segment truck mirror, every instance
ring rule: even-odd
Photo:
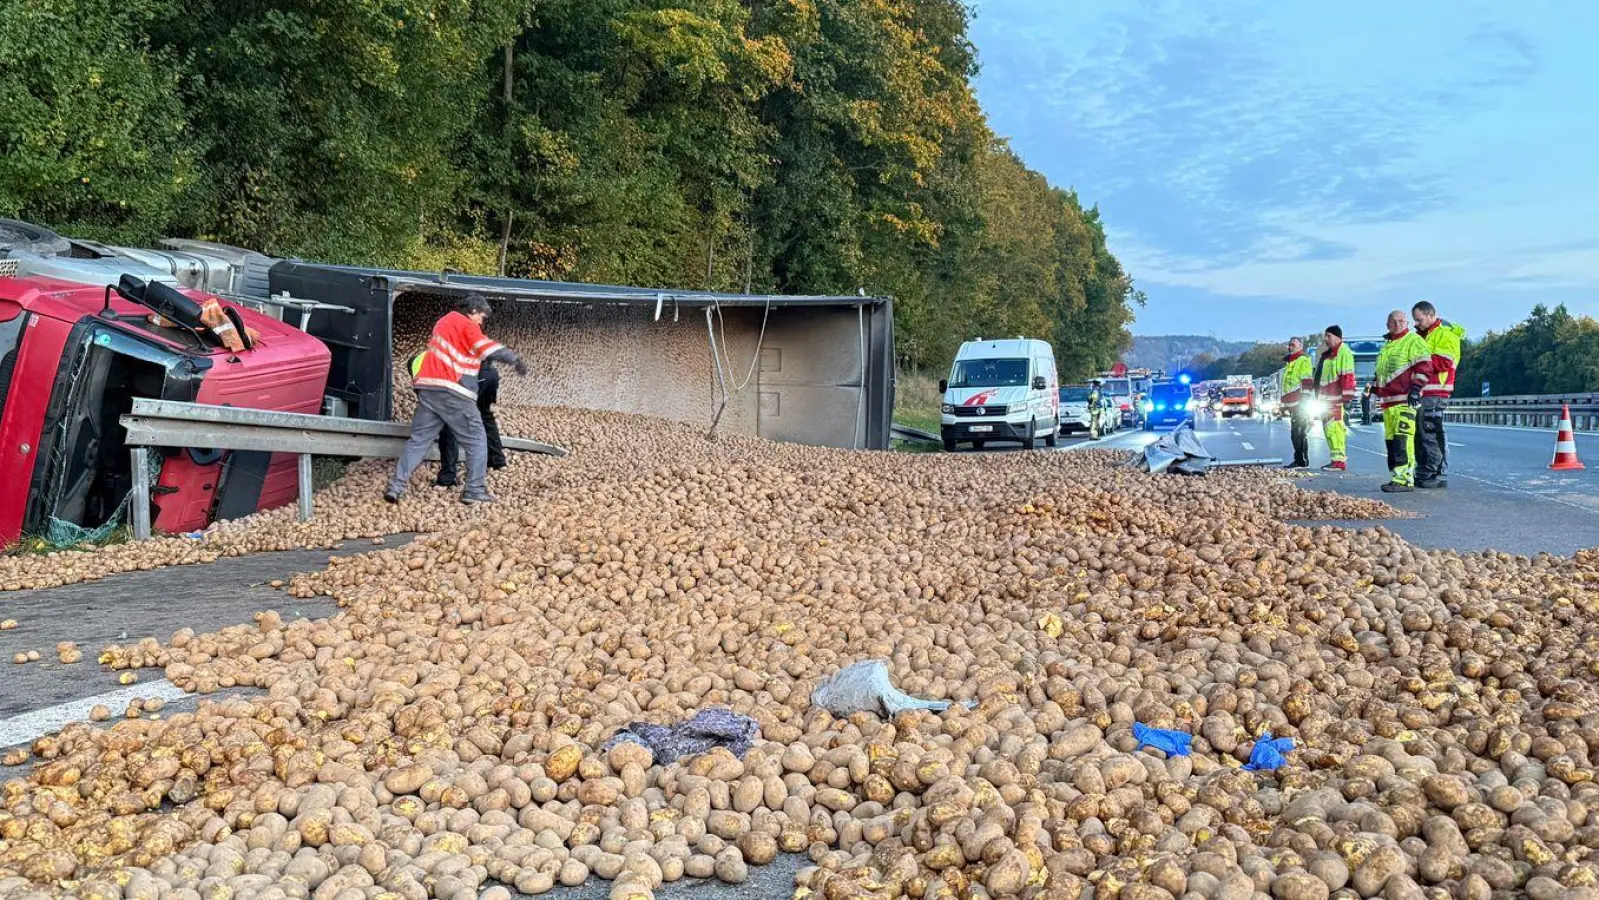
[[[1047,385],[1046,379],[1041,375],[1033,377],[1032,384],[1032,389],[1037,390],[1042,390],[1046,389]]]
[[[948,383],[946,379],[940,379],[937,386],[938,390],[941,394],[948,390]]]

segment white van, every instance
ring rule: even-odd
[[[946,451],[964,442],[980,449],[988,441],[1017,441],[1026,449],[1033,449],[1040,437],[1051,447],[1057,446],[1060,420],[1059,384],[1052,347],[1048,342],[1033,339],[989,340],[978,339],[961,344],[948,379],[939,383],[942,396],[941,436]]]

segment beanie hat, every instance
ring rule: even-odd
[[[1334,335],[1342,340],[1343,334],[1341,327],[1337,324],[1328,326],[1323,333]]]
[[[475,292],[467,295],[459,301],[457,308],[461,313],[469,315],[476,313],[490,313],[492,309],[487,299],[481,294]]]

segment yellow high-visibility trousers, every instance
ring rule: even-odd
[[[1387,454],[1387,459],[1394,483],[1406,486],[1414,486],[1415,464],[1414,440],[1416,429],[1416,410],[1407,404],[1400,404],[1383,409],[1384,432]]]
[[[1324,426],[1324,432],[1332,462],[1345,462],[1347,458],[1347,444],[1348,428],[1343,420],[1341,409],[1335,409],[1326,420]]]

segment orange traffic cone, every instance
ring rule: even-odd
[[[1568,406],[1563,406],[1557,438],[1557,443],[1553,460],[1549,467],[1554,470],[1581,470],[1586,468],[1577,456],[1575,439]]]

